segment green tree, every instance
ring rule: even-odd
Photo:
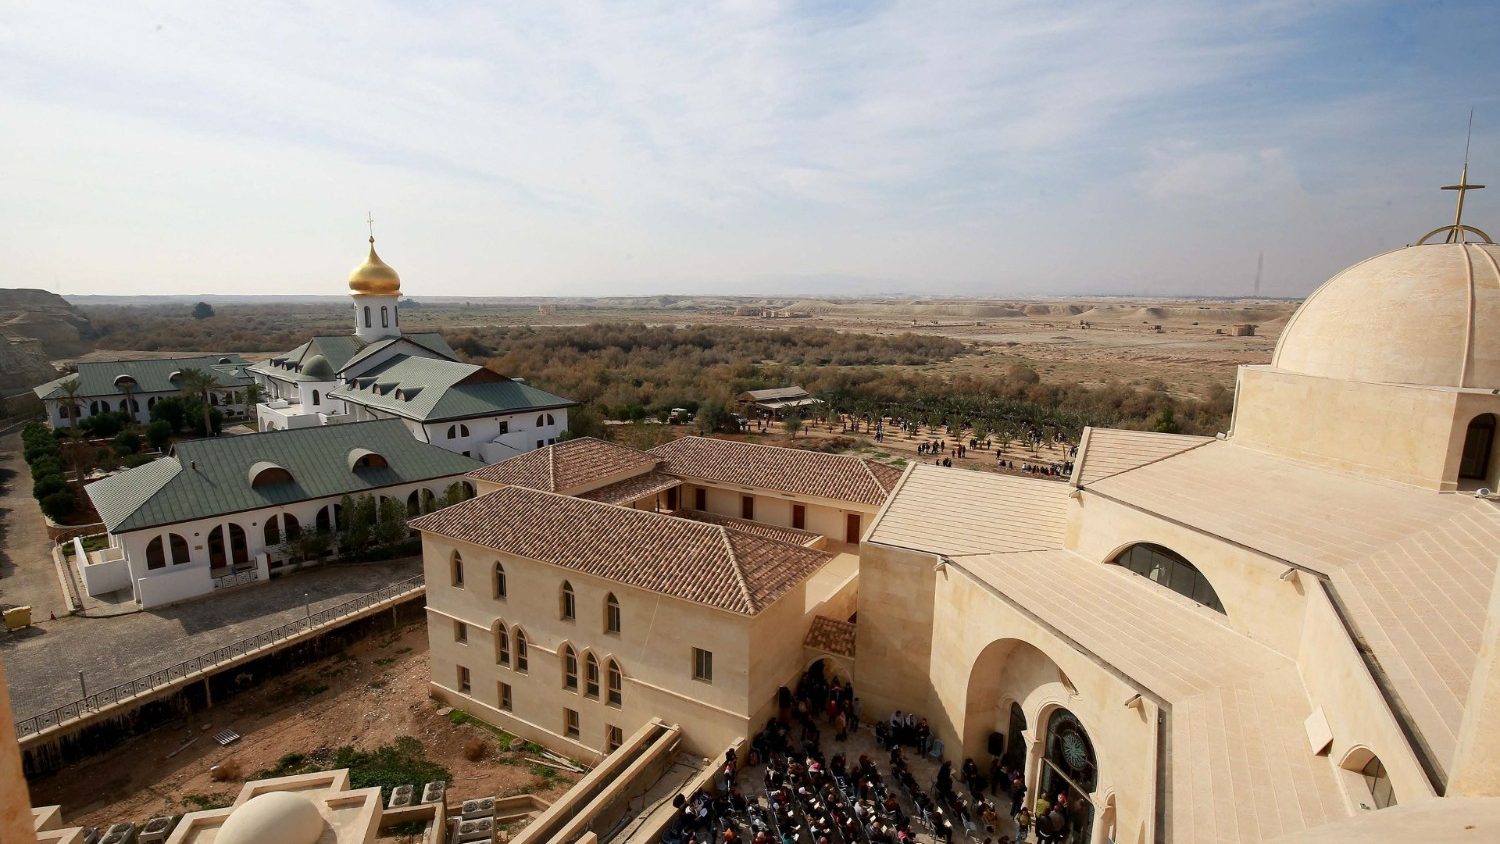
[[[65,490],[50,494],[40,500],[39,504],[44,513],[54,521],[60,522],[73,513],[76,503],[74,495],[71,491]]]
[[[122,457],[128,456],[139,451],[141,443],[140,435],[131,430],[125,430],[116,435],[113,442],[115,452]]]
[[[803,420],[801,416],[794,413],[786,415],[782,421],[782,425],[785,431],[795,439],[803,427]]]
[[[1175,417],[1175,412],[1172,404],[1166,404],[1157,414],[1150,429],[1155,432],[1174,434],[1179,433],[1180,429]]]
[[[203,435],[208,436],[215,430],[210,413],[212,407],[210,397],[213,391],[221,386],[213,372],[195,368],[189,368],[181,371],[180,376],[181,388],[185,394],[197,398],[202,407]]]
[[[194,319],[201,320],[210,318],[215,315],[214,309],[208,303],[199,301],[192,309],[192,315]]]
[[[569,411],[568,420],[568,429],[561,435],[560,440],[587,437],[594,437],[600,439],[608,439],[608,430],[598,412],[591,408],[583,407],[577,407]]]
[[[169,423],[160,419],[156,419],[149,424],[146,429],[146,439],[154,449],[160,450],[165,448],[170,441],[174,430]]]
[[[735,425],[735,420],[722,403],[716,402],[707,402],[701,407],[695,420],[696,429],[706,435],[733,429]]]
[[[152,420],[164,422],[170,427],[170,431],[175,433],[185,426],[187,414],[185,400],[181,397],[168,397],[159,399],[152,405],[150,413]]]
[[[375,526],[375,539],[380,546],[390,547],[396,545],[407,536],[407,522],[405,510],[399,502],[390,498],[382,498],[378,508],[378,514]]]
[[[69,421],[69,429],[76,436],[79,410],[77,395],[81,387],[79,377],[75,376],[60,383],[58,388],[66,395],[64,410]]]

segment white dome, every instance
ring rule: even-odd
[[[1444,243],[1406,247],[1374,257],[1340,272],[1308,297],[1283,330],[1272,364],[1277,368],[1308,375],[1351,381],[1491,389],[1500,388],[1500,245]]]
[[[254,797],[233,811],[222,826],[215,838],[216,844],[316,844],[327,826],[316,805],[307,797],[293,792],[268,792]]]

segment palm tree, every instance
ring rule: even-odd
[[[189,368],[181,371],[179,379],[184,393],[201,399],[205,436],[212,436],[210,396],[213,390],[221,386],[217,381],[214,373],[196,368]]]
[[[77,395],[81,387],[79,379],[76,375],[59,383],[59,388],[67,398],[66,410],[70,428],[70,435],[77,436],[78,412]]]

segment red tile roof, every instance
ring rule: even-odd
[[[649,453],[665,460],[662,470],[680,476],[876,506],[882,505],[902,475],[902,469],[849,455],[833,454],[719,439],[690,436],[654,448]]]
[[[635,474],[645,473],[656,467],[661,460],[645,452],[590,437],[565,441],[513,457],[471,472],[468,477],[498,484],[521,486],[551,492],[566,492],[602,478],[633,469]]]
[[[779,542],[726,527],[514,486],[510,486],[410,521],[415,529],[571,569],[694,602],[747,615],[756,614],[826,564],[833,556],[815,549]]]

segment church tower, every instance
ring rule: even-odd
[[[400,297],[400,279],[396,271],[380,259],[374,248],[375,240],[372,233],[369,239],[370,247],[365,262],[353,270],[349,278],[349,285],[354,302],[355,336],[367,342],[401,335],[398,310],[398,301]]]

